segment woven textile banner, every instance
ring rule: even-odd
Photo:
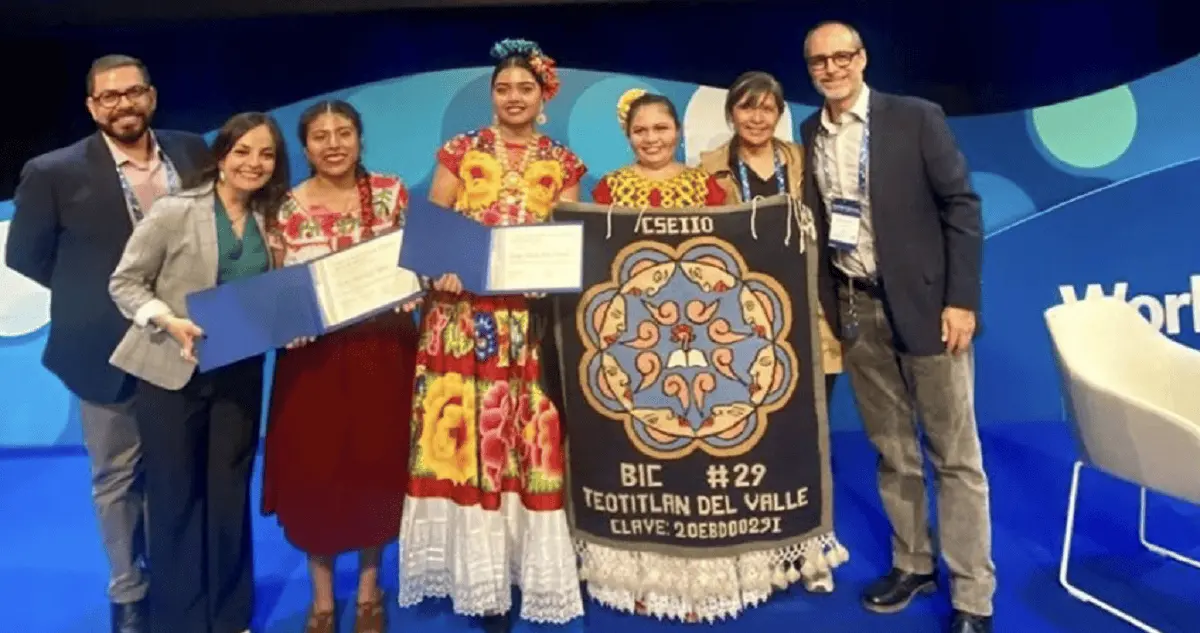
[[[554,219],[585,223],[584,290],[579,296],[558,297],[558,343],[564,376],[569,463],[569,507],[575,533],[585,552],[585,574],[590,584],[634,594],[675,592],[702,599],[707,593],[661,576],[678,574],[703,575],[704,569],[687,569],[689,561],[746,558],[757,561],[747,573],[742,559],[737,573],[714,592],[743,591],[760,596],[779,586],[837,563],[833,538],[828,430],[820,360],[812,217],[782,196],[751,205],[681,210],[625,210],[585,204],[560,205]],[[659,565],[638,554],[658,556]]]

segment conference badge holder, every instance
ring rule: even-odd
[[[862,214],[862,205],[859,201],[842,198],[834,198],[829,205],[831,216],[829,238],[831,246],[841,252],[849,252],[857,247],[861,228]]]
[[[838,254],[848,253],[857,247],[861,229],[862,213],[862,204],[858,201],[842,198],[834,198],[829,205],[831,219],[829,236],[830,246],[837,250]],[[858,325],[856,309],[856,298],[852,281],[850,281],[848,291],[847,315],[843,322],[842,333],[845,340],[852,340],[858,335]]]

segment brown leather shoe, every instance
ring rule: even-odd
[[[385,633],[385,613],[381,593],[371,602],[358,602],[354,627],[354,633]]]
[[[304,633],[336,633],[335,612],[319,612],[310,609]]]

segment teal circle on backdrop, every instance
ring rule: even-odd
[[[579,95],[571,111],[568,126],[568,146],[587,163],[590,176],[596,179],[633,161],[633,154],[617,116],[617,105],[621,96],[628,90],[639,89],[654,93],[654,87],[636,76],[618,75],[599,80]]]
[[[972,184],[982,200],[983,223],[985,235],[1004,228],[1033,215],[1037,209],[1033,200],[1021,187],[1007,178],[991,172],[980,171],[971,173]]]
[[[1032,124],[1042,144],[1053,157],[1072,167],[1084,169],[1095,169],[1109,164],[1121,157],[1134,140],[1137,128],[1138,111],[1136,100],[1129,86],[1123,85],[1102,92],[1065,102],[1031,110]]]

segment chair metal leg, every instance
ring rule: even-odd
[[[1068,565],[1075,518],[1079,484],[1083,461],[1077,461],[1074,465],[1072,481],[1069,496],[1066,525],[1062,557],[1060,563],[1059,582],[1070,595],[1085,603],[1093,605],[1120,619],[1146,633],[1161,633],[1161,631],[1150,626],[1144,622],[1089,593],[1074,586],[1068,581]]]
[[[1140,492],[1139,538],[1144,547],[1152,552],[1198,569],[1200,569],[1200,561],[1192,559],[1172,550],[1163,547],[1149,541],[1146,536],[1147,489],[1143,487]]]

